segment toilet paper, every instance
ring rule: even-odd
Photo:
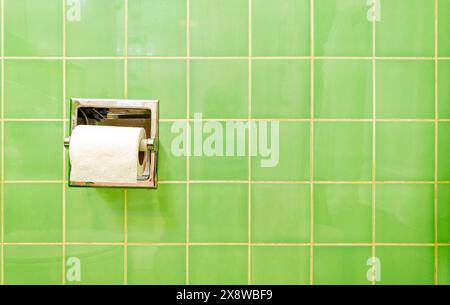
[[[76,182],[130,183],[136,183],[137,177],[143,174],[144,169],[147,158],[147,150],[139,152],[140,142],[147,137],[144,128],[126,127],[98,126],[91,125],[79,125],[73,130],[70,141],[70,146],[69,150],[71,166],[70,180]]]

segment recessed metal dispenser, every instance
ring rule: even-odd
[[[121,100],[99,99],[91,99],[71,98],[71,118],[70,122],[71,134],[77,125],[85,125],[115,126],[126,127],[135,127],[144,128],[148,138],[141,143],[141,150],[148,150],[147,158],[145,165],[143,176],[137,176],[137,183],[115,183],[93,182],[78,182],[69,180],[69,186],[108,187],[156,188],[157,184],[158,118],[158,100]],[[67,148],[70,144],[70,137],[64,138],[64,146]],[[70,176],[70,165],[69,167],[69,178]],[[145,157],[144,152],[141,157]],[[140,158],[142,153],[139,153]]]

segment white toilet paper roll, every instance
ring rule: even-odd
[[[146,134],[144,128],[102,126],[84,125],[79,125],[73,130],[70,141],[70,147],[69,151],[70,155],[71,169],[70,180],[76,182],[130,183],[137,182],[137,176],[142,175],[147,157],[147,151],[143,152],[139,152],[139,147],[142,139],[146,139]]]

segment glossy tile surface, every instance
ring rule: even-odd
[[[187,151],[187,133],[184,132],[188,124],[184,122],[174,127],[171,122],[160,122],[159,127],[159,137],[158,158],[158,177],[162,180],[186,180],[186,156],[183,152]],[[172,147],[176,147],[180,152],[179,154],[172,154]]]
[[[69,98],[104,98],[117,99],[124,98],[124,65],[123,61],[117,60],[72,60],[67,61],[66,74],[67,105],[67,109],[70,110]],[[70,115],[70,111],[66,111],[68,117]]]
[[[186,186],[177,184],[167,184],[165,185],[160,185],[157,192],[150,190],[129,190],[127,196],[127,231],[128,241],[133,242],[184,242],[186,238]]]
[[[377,63],[377,117],[382,118],[434,118],[435,111],[434,62],[430,61],[422,61],[407,60],[403,61],[381,61]]]
[[[310,116],[310,65],[309,61],[303,60],[295,60],[291,61],[279,60],[259,60],[252,63],[252,116],[256,118],[304,118]]]
[[[450,118],[450,88],[446,85],[450,76],[450,61],[446,60],[440,60],[438,67],[438,92],[439,110],[439,114],[438,112],[440,118]]]
[[[62,275],[62,249],[58,246],[4,246],[4,265],[5,285],[56,285],[61,283]]]
[[[381,247],[377,248],[377,255],[380,259],[382,265],[381,281],[377,284],[392,285],[400,284],[409,285],[418,285],[433,284],[433,273],[434,247],[415,247],[411,246],[397,247],[393,246],[391,247]],[[414,269],[410,267],[414,265]]]
[[[440,261],[440,263],[438,267],[438,284],[441,285],[450,285],[450,266],[449,262],[448,257],[450,254],[450,248],[446,247],[438,247],[438,261]]]
[[[189,212],[191,224],[189,229],[190,241],[195,242],[247,242],[248,225],[247,224],[248,218],[247,214],[248,208],[247,204],[248,192],[246,185],[240,185],[226,184],[222,185],[218,184],[209,186],[199,184],[190,186],[190,201]]]
[[[196,113],[202,113],[204,118],[246,118],[248,106],[248,63],[244,60],[230,60],[226,61],[212,60],[195,60],[191,62],[190,73],[190,117],[193,118]]]
[[[304,285],[309,283],[309,247],[263,247],[252,247],[252,284],[257,285],[278,285],[282,284],[299,285]]]
[[[335,123],[321,122],[315,124],[315,133],[314,146],[315,178],[319,180],[370,180],[372,171],[371,155],[372,153],[372,128],[371,124],[365,123]]]
[[[177,284],[179,285],[184,284],[186,275],[186,247],[182,246],[129,246],[127,255],[128,261],[127,272],[128,283],[132,285],[153,284],[173,285]]]
[[[315,62],[314,70],[315,84],[314,90],[315,106],[314,113],[317,118],[326,118],[330,119],[337,118],[370,118],[372,115],[372,66],[371,62],[364,60],[319,60]]]
[[[8,242],[62,242],[62,221],[61,217],[62,211],[62,200],[61,196],[62,188],[62,184],[46,184],[42,185],[30,184],[11,184],[5,186],[5,222],[4,226],[5,232],[5,240]]]
[[[66,188],[67,203],[66,232],[68,241],[77,242],[123,242],[124,238],[124,191],[119,189],[74,188]]]
[[[309,124],[302,122],[281,122],[277,125],[276,123],[267,123],[267,125],[259,125],[258,137],[267,135],[268,141],[276,140],[272,137],[272,133],[279,129],[279,143],[270,142],[270,146],[267,142],[267,147],[263,142],[259,142],[258,152],[257,156],[252,157],[251,163],[252,169],[252,180],[264,180],[268,181],[273,180],[286,180],[290,181],[297,180],[307,180],[310,176],[310,153],[309,149],[310,133],[310,128]],[[274,149],[278,144],[278,156]],[[265,148],[270,147],[272,147],[272,153]]]
[[[433,219],[434,207],[434,190],[432,185],[421,185],[407,184],[393,185],[381,185],[377,187],[376,192],[377,199],[376,212],[376,238],[377,242],[396,243],[402,242],[419,243],[431,243],[434,239],[434,223]]]
[[[394,0],[390,1],[381,1],[381,21],[377,24],[376,39],[377,43],[376,52],[378,56],[432,56],[434,53],[434,1],[422,0]]]
[[[315,271],[314,278],[314,283],[325,285],[367,285],[372,283],[367,278],[367,271],[369,268],[366,263],[368,258],[371,256],[371,248],[358,246],[352,247],[323,247],[314,247],[314,267]]]
[[[58,122],[8,122],[4,124],[5,148],[4,155],[5,165],[5,178],[11,180],[58,180],[62,178],[62,157],[63,148],[60,144],[63,137],[62,123]]]
[[[160,106],[159,117],[165,119],[177,119],[186,117],[186,64],[184,60],[130,60],[128,63],[128,97],[134,99],[148,99],[146,100],[156,99],[160,101]],[[117,83],[121,83],[121,79],[117,78]]]
[[[299,185],[281,184],[279,185],[254,185],[252,188],[252,216],[251,228],[252,232],[252,242],[281,243],[291,243],[308,242],[310,239],[310,222],[309,218],[310,208],[310,188],[306,185]]]
[[[314,191],[314,238],[315,242],[324,243],[366,243],[370,242],[372,238],[371,231],[371,215],[372,193],[371,186],[363,185],[316,185]]]
[[[337,0],[322,0],[314,2],[314,10],[315,54],[321,56],[370,56],[372,49],[372,41],[371,37],[372,29],[372,25],[367,19],[368,6],[366,5],[366,1],[352,0],[343,1]]]
[[[240,0],[217,0],[213,2],[208,0],[192,0],[190,3],[190,53],[194,56],[248,56],[248,3]]]
[[[241,246],[229,247],[225,246],[191,246],[189,250],[190,251],[189,262],[190,267],[189,274],[190,280],[193,285],[209,284],[214,285],[227,284],[242,285],[247,283],[247,246]]]
[[[9,60],[5,62],[5,88],[5,118],[61,118],[63,110],[63,104],[61,100],[63,96],[63,91],[62,62],[55,60],[41,61],[43,60],[27,60],[19,61]]]
[[[377,124],[376,163],[377,161],[376,172],[376,178],[382,180],[432,180],[434,175],[434,129],[432,123],[424,123],[420,122],[410,123],[381,123]],[[408,156],[407,158],[402,156]]]
[[[439,155],[444,157],[438,158],[438,179],[443,180],[450,180],[450,160],[447,158],[445,158],[446,153],[450,150],[450,122],[442,122],[438,124],[438,148],[439,146],[438,155]]]

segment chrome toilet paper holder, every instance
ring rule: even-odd
[[[75,186],[79,187],[83,186],[92,187],[120,187],[143,188],[157,188],[157,182],[158,139],[158,106],[159,102],[156,100],[122,100],[100,99],[71,98],[71,104],[70,135],[78,125],[94,125],[109,126],[132,127],[140,127],[145,129],[148,138],[144,141],[148,151],[146,163],[143,175],[137,177],[137,183],[119,183],[87,182],[71,181],[70,176],[70,172],[71,168],[69,163],[69,186]],[[70,145],[70,136],[64,138],[64,145],[67,149]]]

